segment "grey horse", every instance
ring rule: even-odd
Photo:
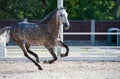
[[[5,27],[1,29],[0,30],[0,35],[4,33],[6,30],[8,35],[9,34],[10,36],[17,45],[19,45],[19,46],[22,50],[25,56],[29,59],[37,66],[39,70],[42,70],[42,67],[37,63],[39,63],[39,59],[38,55],[33,52],[30,50],[30,46],[33,45],[41,46],[41,45],[45,46],[53,57],[53,59],[48,61],[44,61],[44,63],[48,63],[50,64],[57,60],[57,57],[54,51],[55,46],[58,45],[66,48],[66,52],[65,53],[60,55],[62,57],[68,56],[69,49],[67,45],[65,45],[62,41],[58,40],[59,36],[60,25],[61,26],[62,26],[66,29],[68,29],[70,26],[68,19],[67,20],[68,15],[66,11],[66,9],[62,8],[60,9],[56,9],[48,15],[42,20],[34,26],[21,27],[19,26],[9,27]],[[36,57],[36,60],[32,59],[29,55],[29,54],[34,55],[32,56]]]

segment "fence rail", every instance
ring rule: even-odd
[[[60,34],[67,35],[120,35],[120,33],[114,33],[102,32],[93,32],[95,33],[87,32],[65,32]]]
[[[120,46],[69,46],[70,51],[69,52],[69,56],[67,57],[120,57]],[[22,57],[20,56],[24,57],[24,56],[21,49],[17,46],[7,46],[7,57]],[[51,56],[48,51],[48,50],[44,48],[46,47],[40,46],[31,46],[31,50],[35,52],[40,56],[45,57],[50,57]],[[63,49],[62,53],[63,53],[67,50]],[[57,52],[56,50],[57,55],[59,55]]]

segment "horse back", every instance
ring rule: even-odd
[[[16,39],[23,40],[21,41],[27,42],[32,44],[36,44],[34,45],[39,44],[40,45],[41,44],[42,46],[44,39],[43,41],[44,37],[43,39],[43,34],[41,30],[43,29],[41,28],[35,23],[31,23],[29,24],[23,24],[15,26],[11,31],[12,36]]]

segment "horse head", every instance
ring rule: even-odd
[[[69,29],[70,25],[69,21],[68,20],[68,13],[67,13],[65,8],[62,8],[58,9],[58,14],[60,22],[66,30]]]

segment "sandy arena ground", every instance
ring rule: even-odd
[[[120,79],[120,62],[96,62],[80,61],[56,61],[55,63],[51,64],[43,64],[42,62],[40,63],[43,68],[43,70],[41,71],[38,70],[36,66],[34,66],[34,64],[30,61],[22,61],[24,60],[18,61],[12,61],[6,60],[8,61],[0,61],[0,79]]]

